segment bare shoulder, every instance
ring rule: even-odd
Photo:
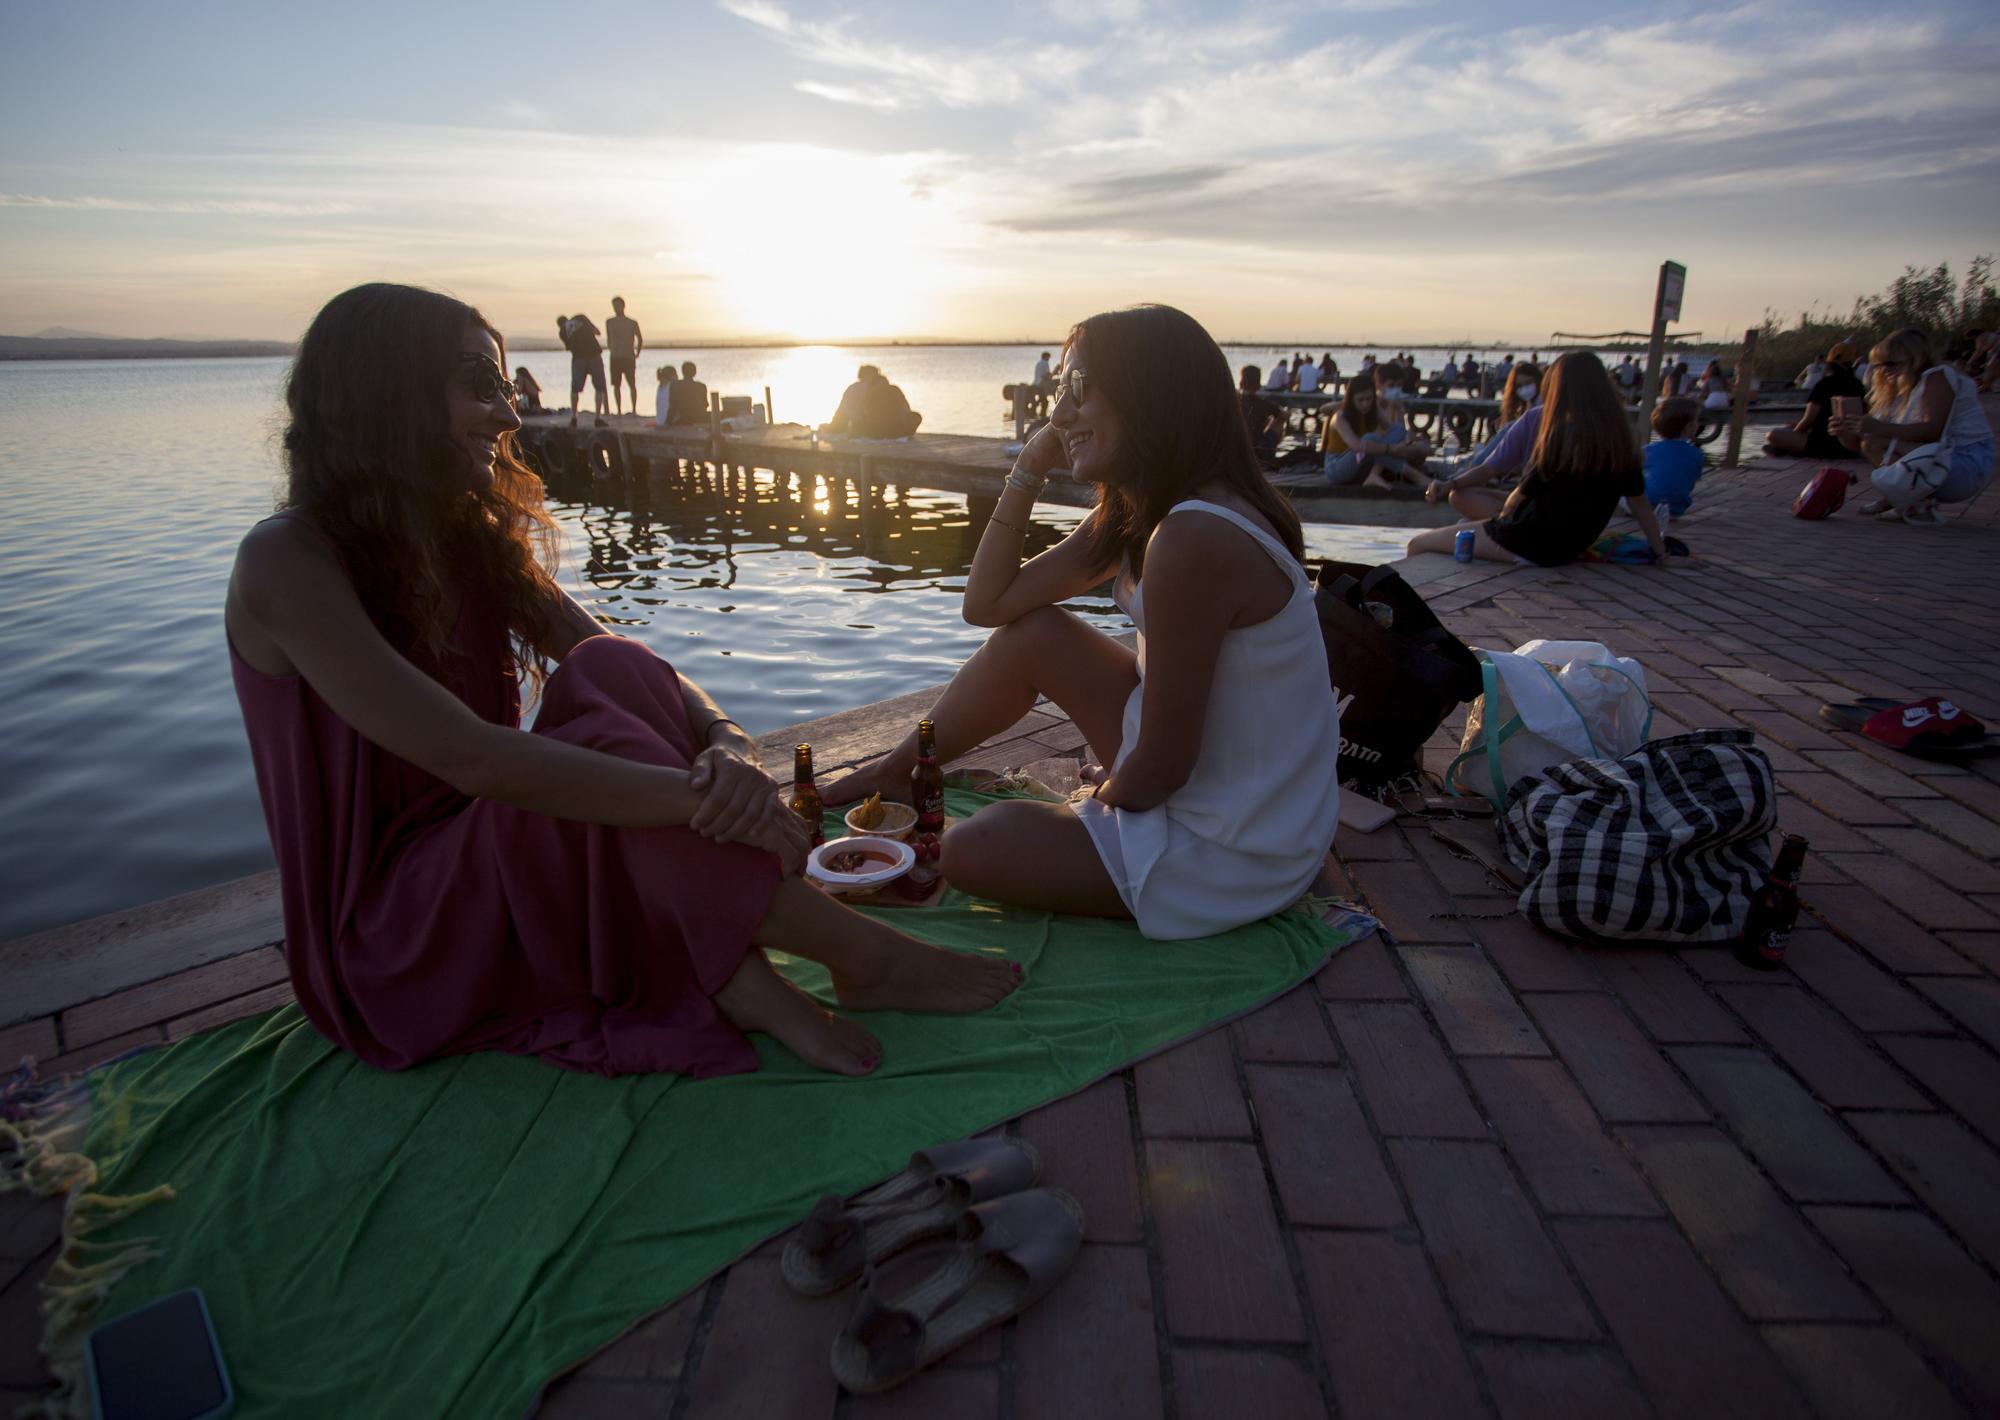
[[[327,538],[299,517],[274,517],[255,524],[239,543],[230,584],[230,599],[263,620],[268,611],[308,598],[334,584],[346,585],[346,576]]]
[[[1157,568],[1185,568],[1200,571],[1215,570],[1240,554],[1242,544],[1248,541],[1247,535],[1228,521],[1193,510],[1171,511],[1157,527],[1147,546],[1147,568],[1149,575]]]

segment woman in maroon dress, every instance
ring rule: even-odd
[[[282,882],[289,968],[300,1005],[318,1029],[371,1064],[395,1070],[438,1055],[496,1048],[606,1075],[663,1070],[707,1076],[756,1068],[742,1031],[767,1031],[820,1069],[865,1074],[880,1058],[877,1042],[856,1023],[828,1012],[775,974],[765,948],[824,963],[843,1007],[974,1012],[999,1001],[1019,982],[1019,968],[1003,958],[934,949],[832,901],[798,877],[808,837],[756,763],[752,742],[699,687],[638,643],[609,635],[550,576],[556,532],[537,481],[514,454],[515,415],[500,336],[473,308],[427,290],[380,284],[354,288],[328,303],[304,338],[288,385],[287,490],[279,514],[254,526],[239,548],[225,608],[232,667]],[[519,729],[519,680],[543,684],[534,731]]]

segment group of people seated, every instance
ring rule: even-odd
[[[745,1032],[765,1032],[820,1070],[867,1075],[883,1056],[866,1012],[980,1012],[1021,986],[1022,967],[997,950],[939,948],[847,906],[800,875],[813,835],[758,761],[755,742],[708,693],[640,642],[610,633],[554,579],[555,526],[513,438],[521,425],[501,335],[477,310],[432,291],[378,283],[334,297],[306,331],[288,381],[282,507],[240,543],[224,610],[231,665],[282,885],[287,963],[300,1006],[316,1029],[372,1066],[398,1070],[438,1057],[494,1049],[602,1075],[668,1070],[702,1077],[757,1069]],[[1154,941],[1217,935],[1290,906],[1316,882],[1339,820],[1338,716],[1297,514],[1258,466],[1222,351],[1191,317],[1164,306],[1090,316],[1065,340],[1052,418],[1022,449],[972,560],[962,614],[993,632],[931,708],[936,755],[946,763],[1003,730],[1047,696],[1087,735],[1089,788],[1066,802],[1008,800],[985,807],[942,839],[943,877],[978,898],[1031,911],[1127,919]],[[1032,505],[1057,468],[1098,489],[1097,507],[1056,547],[1025,556]],[[917,737],[824,791],[826,802],[910,797]],[[1063,608],[1105,581],[1140,632],[1136,651]],[[779,976],[767,953],[802,956],[826,967],[836,1011]],[[521,728],[522,689],[540,696],[533,729]]]
[[[1338,363],[1329,350],[1316,363],[1303,353],[1295,354],[1289,362],[1281,356],[1273,365],[1260,388],[1269,392],[1318,393],[1321,389],[1335,386],[1341,377]]]
[[[697,378],[698,367],[692,359],[683,361],[678,370],[669,362],[656,368],[657,381],[654,424],[658,427],[707,423],[711,411],[707,384]]]

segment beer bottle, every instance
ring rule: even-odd
[[[1760,970],[1780,970],[1799,909],[1797,885],[1808,840],[1798,835],[1785,835],[1775,862],[1767,874],[1765,882],[1751,898],[1743,936],[1736,944],[1736,956],[1745,964]]]
[[[918,729],[918,756],[911,775],[912,801],[918,815],[910,841],[916,857],[909,874],[912,886],[928,891],[939,875],[940,836],[944,828],[944,780],[935,749],[933,720],[926,718],[920,721]]]
[[[794,753],[794,780],[788,807],[804,820],[811,832],[813,845],[817,846],[824,842],[823,825],[823,806],[814,781],[811,745],[803,742],[796,745]]]

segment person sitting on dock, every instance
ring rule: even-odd
[[[1339,365],[1331,351],[1324,353],[1319,364],[1319,384],[1322,389],[1332,391],[1340,379]]]
[[[856,380],[845,392],[834,416],[826,426],[829,433],[867,439],[901,439],[913,434],[921,423],[922,416],[911,409],[903,392],[888,380],[875,365],[859,366]]]
[[[1798,422],[1790,428],[1774,428],[1766,435],[1764,452],[1777,456],[1845,459],[1855,455],[1830,432],[1829,425],[1836,398],[1865,399],[1865,389],[1853,372],[1858,353],[1853,341],[1841,340],[1829,350],[1824,360],[1813,361],[1824,373],[1808,387],[1807,404]]]
[[[1862,514],[1934,527],[1945,520],[1937,507],[1967,501],[1986,489],[1995,471],[1995,438],[1970,377],[1937,357],[1929,336],[1919,329],[1906,328],[1891,333],[1870,350],[1869,359],[1880,380],[1875,414],[1834,419],[1831,430],[1850,448],[1862,452],[1878,465],[1870,477],[1878,496],[1857,509]]]
[[[1441,489],[1467,520],[1454,526],[1429,529],[1410,540],[1407,551],[1453,553],[1458,532],[1472,530],[1476,558],[1554,566],[1572,562],[1597,539],[1625,499],[1659,566],[1666,566],[1667,548],[1645,493],[1642,463],[1624,406],[1598,356],[1582,350],[1559,356],[1546,374],[1544,401],[1527,412],[1501,444],[1516,442],[1526,433],[1532,440],[1522,481],[1504,498],[1494,490],[1465,485],[1433,483],[1426,496],[1435,498]]]
[[[847,1009],[970,1013],[998,1003],[1020,980],[1011,963],[930,947],[836,902],[799,876],[811,834],[758,764],[755,743],[702,689],[638,641],[612,635],[551,576],[560,533],[514,443],[520,425],[499,332],[473,308],[432,291],[376,283],[335,296],[306,331],[289,376],[283,445],[288,484],[279,513],[252,527],[239,546],[223,611],[232,670],[281,883],[287,965],[300,1008],[318,1032],[375,1068],[398,1071],[431,1059],[493,1049],[604,1077],[656,1071],[709,1077],[758,1069],[746,1031],[767,1032],[816,1069],[857,1076],[874,1069],[882,1048],[860,1024],[822,1008],[775,973],[767,950],[807,957],[829,968],[836,999]],[[541,692],[533,730],[520,728],[522,680]]]
[[[675,425],[707,423],[709,416],[709,391],[704,381],[698,380],[696,363],[692,359],[681,362],[680,378],[671,385],[668,423]]]
[[[1699,380],[1698,387],[1701,398],[1701,409],[1709,411],[1728,410],[1733,398],[1733,386],[1729,375],[1718,359],[1711,359]]]
[[[1055,393],[1055,387],[1051,351],[1042,351],[1035,366],[1032,379],[1032,387],[1037,395],[1044,398]]]
[[[1241,368],[1238,386],[1238,396],[1244,419],[1260,461],[1267,461],[1275,457],[1286,423],[1285,410],[1262,396],[1261,370],[1252,363]]]
[[[1264,389],[1268,392],[1277,393],[1289,390],[1291,383],[1290,370],[1284,357],[1280,356],[1274,364],[1265,381]]]
[[[525,365],[516,366],[514,382],[519,398],[517,412],[525,414],[540,414],[545,412],[541,398],[542,388]]]
[[[948,761],[1018,721],[1045,695],[1085,734],[1099,766],[1085,771],[1095,790],[1063,804],[1013,799],[986,807],[943,837],[943,874],[957,888],[991,901],[1038,911],[1133,919],[1148,938],[1180,939],[1221,933],[1289,907],[1314,883],[1339,819],[1338,718],[1296,511],[1259,470],[1223,353],[1193,318],[1166,306],[1147,306],[1089,317],[1069,335],[1052,420],[1019,454],[975,553],[963,600],[966,621],[995,629],[930,709],[939,759]],[[1024,541],[1037,494],[1055,468],[1098,490],[1095,509],[1057,546],[1023,563]],[[917,745],[913,736],[890,754],[825,790],[828,803],[907,793]],[[1140,632],[1136,654],[1063,607],[1106,581]]]
[[[672,421],[674,387],[677,383],[677,375],[672,363],[657,366],[656,372],[655,427],[667,427]]]
[[[1323,456],[1322,477],[1332,487],[1358,483],[1377,488],[1393,487],[1393,479],[1419,479],[1421,460],[1431,452],[1427,441],[1411,438],[1402,423],[1384,418],[1391,401],[1384,399],[1374,379],[1358,377],[1350,381],[1337,413],[1322,424],[1320,450]],[[1378,377],[1391,367],[1379,366]]]
[[[1294,366],[1293,379],[1293,386],[1296,392],[1304,394],[1319,393],[1319,367],[1310,361],[1301,357]]]

